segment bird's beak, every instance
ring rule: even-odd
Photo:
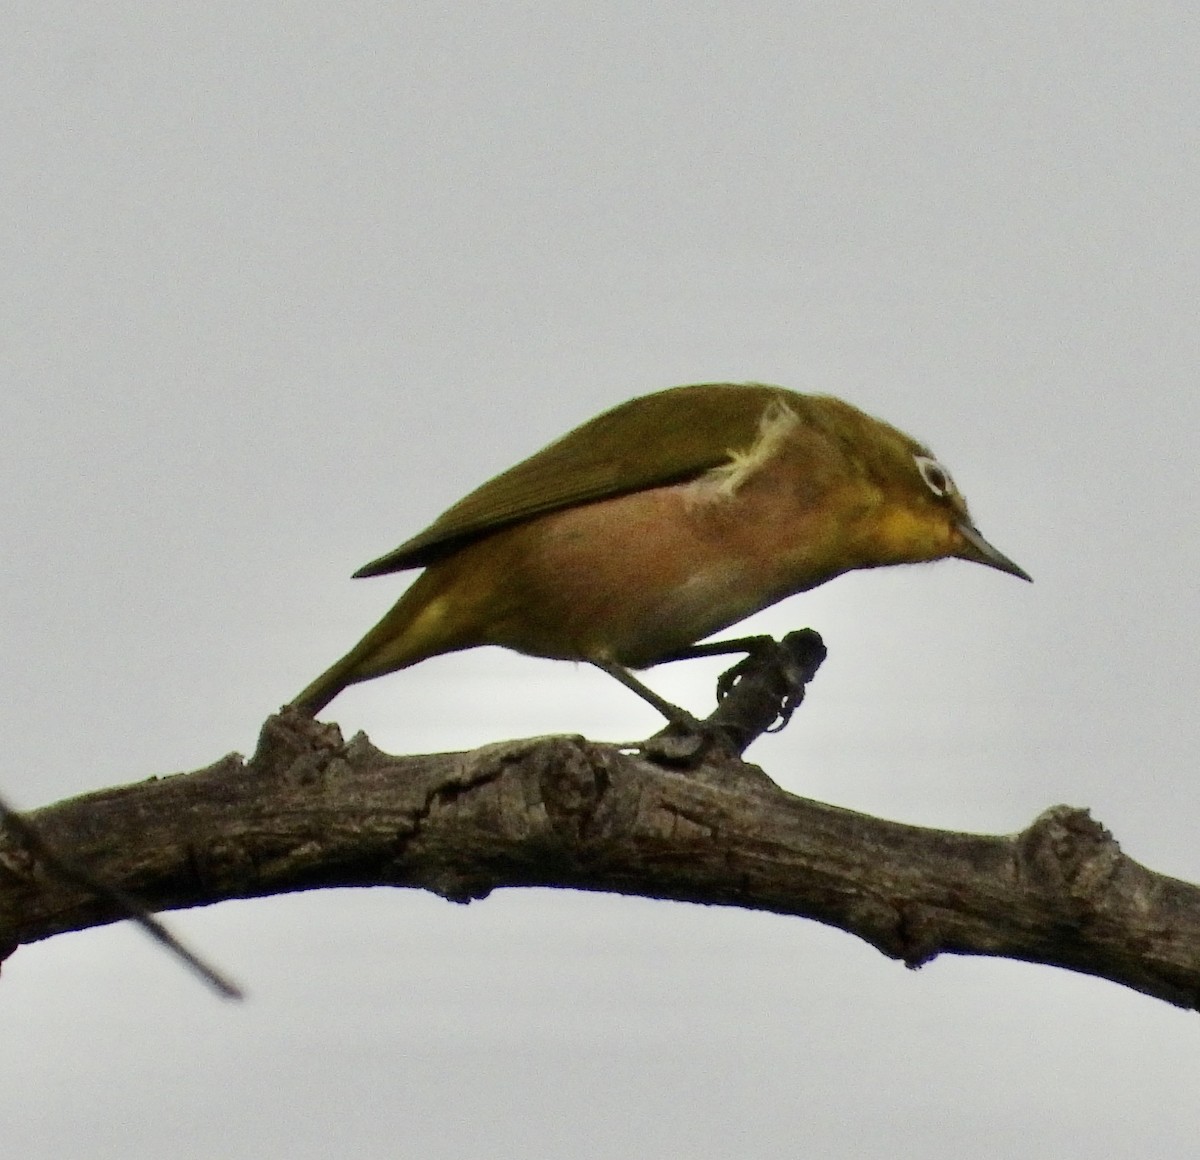
[[[955,526],[963,541],[962,546],[956,554],[961,558],[982,564],[1013,575],[1032,583],[1032,577],[1013,561],[991,545],[968,519],[963,519]]]

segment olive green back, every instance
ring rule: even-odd
[[[782,396],[798,402],[804,398],[782,388],[763,385],[704,384],[670,389],[628,401],[586,422],[527,459],[489,481],[442,514],[431,526],[393,551],[358,570],[354,576],[365,577],[429,565],[472,540],[509,525],[556,510],[694,478],[728,460],[731,449],[746,449],[757,435],[764,406],[774,397]]]

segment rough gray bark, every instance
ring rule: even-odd
[[[1200,1004],[1200,888],[1151,872],[1125,856],[1113,838],[1083,810],[1054,806],[1016,836],[989,836],[937,831],[874,818],[787,794],[755,766],[717,752],[692,769],[577,737],[558,736],[507,742],[464,753],[397,758],[378,751],[362,734],[344,744],[338,728],[286,712],[267,721],[253,759],[232,755],[205,769],[88,794],[27,815],[48,844],[155,911],[320,887],[385,884],[425,888],[456,901],[481,898],[501,885],[565,887],[751,908],[813,918],[861,937],[884,953],[915,967],[944,952],[1010,957],[1098,975],[1191,1010]],[[0,949],[124,918],[112,902],[56,877],[12,831],[0,835]]]

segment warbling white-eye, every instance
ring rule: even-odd
[[[687,657],[689,646],[792,594],[811,589],[849,570],[957,557],[1029,580],[1027,573],[983,539],[950,475],[929,450],[895,428],[834,397],[805,395],[774,386],[717,384],[679,387],[630,400],[592,419],[471,493],[409,541],[354,573],[360,577],[418,568],[425,569],[386,615],[356,646],[295,698],[294,707],[314,715],[346,686],[407,667],[436,655],[493,644],[529,655],[592,663],[616,677],[675,721],[687,716],[651,692],[628,671]]]

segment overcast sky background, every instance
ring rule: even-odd
[[[36,2],[10,4],[0,40],[0,437],[3,790],[26,807],[252,750],[260,722],[356,640],[399,594],[404,577],[350,582],[349,573],[418,530],[462,494],[580,421],[629,396],[689,381],[760,380],[839,394],[926,440],[956,475],[986,536],[1035,575],[1033,587],[965,562],[850,576],[759,616],[752,630],[818,627],[832,653],[790,729],[749,751],[786,789],[911,823],[1009,833],[1058,801],[1092,808],[1132,855],[1157,870],[1200,881],[1197,367],[1200,357],[1200,37],[1194,4],[497,3]],[[465,908],[414,892],[377,890],[292,896],[171,915],[171,925],[248,987],[249,1002],[225,1005],[124,924],[20,949],[0,979],[0,1122],[8,1155],[40,1158],[601,1157],[1112,1157],[1192,1154],[1200,1125],[1200,1019],[1104,982],[1016,963],[945,958],[914,974],[836,930],[773,916],[550,891],[503,892]],[[598,672],[483,650],[437,660],[345,693],[324,715],[396,752],[441,751],[554,730],[622,740],[655,729],[654,713]],[[653,672],[657,689],[705,713],[719,662]]]

